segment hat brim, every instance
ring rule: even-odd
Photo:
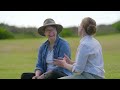
[[[45,27],[48,26],[56,26],[57,34],[58,34],[62,31],[63,27],[62,25],[58,24],[47,24],[49,25],[45,25],[38,28],[38,32],[41,36],[45,36],[44,33]]]

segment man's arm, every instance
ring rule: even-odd
[[[35,76],[32,78],[35,79],[39,76],[44,72],[43,69],[42,60],[41,62],[41,58],[42,54],[41,56],[42,52],[41,54],[42,50],[42,47],[39,48],[37,63],[36,63]]]
[[[39,49],[38,55],[38,59],[37,60],[35,72],[36,72],[36,70],[42,71],[40,72],[43,73],[44,72],[43,68],[42,57],[42,53],[43,49],[42,51],[42,45]],[[38,71],[37,73],[39,73]]]

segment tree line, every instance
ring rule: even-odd
[[[37,29],[39,28],[33,27],[23,27],[11,26],[7,24],[1,23],[0,24],[0,39],[17,38],[15,39],[20,38],[38,38],[42,37],[38,34],[38,30]],[[97,31],[96,35],[105,35],[109,34],[118,33],[120,32],[120,21],[118,21],[110,25],[103,25],[105,24],[101,25],[98,25],[97,27]],[[77,34],[78,27],[74,26],[75,27],[71,27],[63,28],[63,30],[60,34],[60,36],[65,37],[75,37],[79,34]]]

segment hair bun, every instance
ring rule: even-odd
[[[92,35],[96,33],[96,26],[94,25],[89,25],[87,28],[87,33],[88,35]]]

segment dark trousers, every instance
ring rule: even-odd
[[[48,76],[44,79],[56,79],[62,77],[67,76],[65,73],[57,70],[53,70],[52,72],[47,75],[46,73],[46,76]],[[35,76],[35,73],[22,73],[21,78],[22,79],[32,79],[33,76]]]
[[[32,79],[33,76],[35,76],[35,73],[33,73],[27,72],[29,73],[25,72],[27,73],[22,73],[21,78],[22,79]]]

